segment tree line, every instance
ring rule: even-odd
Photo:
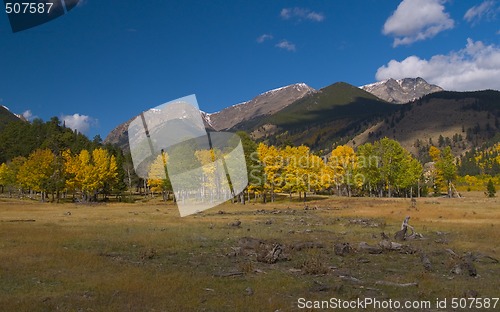
[[[244,133],[239,133],[242,139],[245,153],[249,182],[248,186],[238,198],[242,201],[260,198],[265,202],[275,200],[276,194],[288,194],[291,198],[294,193],[305,200],[310,193],[335,194],[345,196],[411,197],[425,195],[432,189],[437,193],[443,191],[452,196],[453,183],[457,176],[457,165],[450,148],[440,149],[433,147],[430,152],[433,162],[431,168],[425,171],[423,165],[396,141],[386,138],[359,146],[356,150],[347,145],[338,145],[328,156],[315,153],[306,146],[287,146],[279,147],[262,143],[256,144]],[[149,169],[148,185],[152,191],[164,194],[164,198],[169,199],[172,189],[166,168],[169,158],[167,154],[158,156]],[[206,174],[203,179],[203,188],[211,189],[217,182],[211,178],[214,169],[209,165],[221,151],[197,151],[195,155]]]
[[[45,122],[40,119],[36,119],[31,122],[15,121],[6,124],[0,133],[0,192],[16,193],[33,197],[38,192],[44,201],[48,195],[52,195],[52,200],[58,200],[62,197],[71,194],[76,199],[88,201],[97,199],[97,194],[122,193],[126,188],[126,158],[121,150],[109,144],[104,146],[99,135],[90,140],[83,134],[66,127],[56,116]],[[113,177],[106,176],[104,169],[108,171]]]
[[[251,189],[264,194],[269,194],[272,202],[275,193],[287,193],[291,196],[294,192],[305,197],[308,192],[344,195],[349,196],[417,196],[421,194],[424,178],[422,165],[406,150],[396,141],[385,138],[373,143],[367,143],[358,147],[356,151],[348,145],[339,145],[328,155],[324,156],[316,155],[305,146],[292,147],[288,146],[281,148],[260,143],[257,149],[257,155],[259,162],[263,167],[261,184],[251,185]]]
[[[498,185],[500,170],[500,142],[469,151],[461,157],[454,157],[450,146],[430,146],[427,151],[426,164],[422,163],[394,140],[385,138],[353,148],[347,145],[338,145],[327,155],[310,150],[308,146],[278,146],[256,143],[244,132],[237,132],[243,142],[249,185],[238,198],[242,201],[258,197],[265,201],[274,201],[276,193],[295,194],[305,199],[308,193],[336,194],[346,196],[411,197],[444,192],[452,197],[455,183],[466,185],[471,189],[484,189],[489,179]],[[89,201],[96,200],[99,193],[103,198],[112,193],[120,194],[128,189],[131,194],[134,187],[145,194],[162,193],[165,200],[175,199],[166,168],[168,154],[161,155],[148,167],[150,175],[148,179],[140,179],[135,173],[130,155],[111,145],[103,145],[99,135],[90,140],[82,134],[65,127],[56,116],[46,123],[38,119],[30,123],[12,122],[0,132],[0,190],[30,195],[41,192],[43,201],[50,194],[54,200],[70,195],[79,200]],[[221,182],[211,179],[213,168],[209,165],[222,151],[199,151],[192,156],[204,170],[202,191],[212,189]]]
[[[0,164],[0,185],[3,192],[6,187],[10,195],[15,192],[21,195],[25,194],[32,198],[39,193],[43,202],[51,193],[52,201],[60,199],[62,194],[65,198],[69,193],[76,199],[84,201],[97,201],[97,194],[108,195],[115,189],[120,187],[118,176],[118,166],[116,157],[103,148],[97,148],[91,151],[84,149],[76,154],[67,149],[58,155],[49,149],[38,149],[32,152],[28,157],[18,156],[14,158],[9,162]]]

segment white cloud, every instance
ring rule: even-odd
[[[312,10],[305,8],[295,7],[293,8],[283,8],[280,13],[280,16],[284,19],[288,20],[289,19],[295,19],[299,20],[299,21],[304,19],[317,22],[322,22],[325,18],[324,14],[319,12],[311,11]]]
[[[477,24],[481,19],[485,18],[490,19],[494,19],[498,10],[495,1],[487,0],[479,5],[471,7],[465,14],[464,17],[465,20],[473,25]]]
[[[30,121],[36,118],[38,118],[38,116],[34,116],[31,110],[27,109],[29,110],[24,111],[22,114],[22,115],[26,120]]]
[[[324,14],[315,12],[311,12],[307,14],[306,18],[310,20],[319,22],[323,21],[325,17]]]
[[[421,77],[429,82],[440,86],[447,90],[455,90],[459,91],[474,90],[493,89],[500,90],[500,47],[493,45],[486,45],[480,41],[474,41],[468,38],[466,47],[456,52],[453,51],[446,55],[435,55],[428,60],[419,58],[418,56],[411,56],[400,62],[392,59],[388,64],[381,67],[377,70],[376,77],[377,80],[383,80],[391,78],[398,79],[409,77]]]
[[[448,13],[444,12],[443,0],[403,0],[394,12],[386,21],[383,27],[383,34],[395,37],[393,44],[394,48],[400,45],[407,45],[417,41],[425,40],[433,37],[443,31],[454,27],[454,21],[450,17]]]
[[[93,118],[89,116],[76,113],[77,114],[69,115],[62,115],[60,120],[64,121],[65,125],[70,128],[77,131],[82,133],[86,133],[91,126],[96,124],[97,121]]]
[[[267,40],[272,40],[273,38],[274,37],[270,34],[264,34],[260,36],[255,40],[259,43],[262,43],[266,41]]]
[[[288,51],[296,51],[296,45],[286,40],[282,40],[277,44],[275,45],[276,47],[287,50]]]

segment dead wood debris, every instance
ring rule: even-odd
[[[387,281],[378,281],[374,283],[377,285],[389,286],[398,287],[418,287],[418,283],[417,282],[405,283],[398,283]]]

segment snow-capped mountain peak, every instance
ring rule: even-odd
[[[361,86],[360,88],[388,102],[400,104],[406,103],[419,98],[425,95],[436,92],[443,91],[441,87],[427,83],[422,77],[416,77],[418,78],[389,79]]]

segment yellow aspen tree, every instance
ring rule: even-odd
[[[9,196],[12,196],[13,189],[19,186],[18,180],[17,179],[17,175],[21,166],[23,165],[27,158],[20,156],[13,158],[9,163],[3,163],[0,167],[0,184],[2,187],[2,192],[4,191],[4,187],[7,187]]]
[[[93,191],[94,187],[95,180],[96,174],[93,173],[93,167],[91,161],[91,155],[88,150],[83,149],[77,157],[77,170],[76,179],[77,183],[81,186],[81,190],[84,196],[84,200],[88,200],[88,195]]]
[[[0,184],[2,187],[2,192],[4,191],[4,187],[7,187],[10,196],[12,196],[12,192],[14,188],[18,187],[19,185],[17,178],[18,173],[20,168],[26,160],[27,158],[20,156],[13,158],[9,163],[3,163],[0,167]]]
[[[264,202],[266,202],[266,191],[269,191],[271,195],[271,201],[274,201],[274,193],[280,190],[282,181],[281,172],[283,168],[283,160],[278,149],[274,146],[269,147],[263,143],[260,143],[257,148],[257,152],[260,163],[264,166]]]
[[[433,162],[438,162],[441,156],[441,150],[438,148],[434,146],[431,146],[429,149],[429,155],[431,158]]]
[[[159,154],[156,158],[151,164],[149,168],[148,175],[148,185],[152,192],[160,192],[165,190],[165,180],[167,179],[166,174],[166,164],[169,156],[165,153],[162,154]]]
[[[198,160],[202,166],[203,175],[202,178],[202,183],[203,187],[200,194],[203,198],[210,197],[220,198],[220,194],[221,190],[229,188],[228,182],[226,178],[221,179],[221,175],[225,176],[224,170],[221,166],[220,162],[216,163],[216,160],[221,158],[222,154],[221,151],[214,149],[206,149],[204,150],[199,150],[195,152],[195,156]]]
[[[311,165],[309,169],[309,183],[312,190],[316,192],[330,187],[330,182],[324,176],[327,172],[325,164],[322,158],[318,155],[310,154],[309,157]]]
[[[281,190],[289,194],[291,200],[292,194],[298,191],[299,179],[299,174],[297,154],[297,147],[286,146],[284,149],[280,150],[281,157],[283,160],[283,172],[282,176],[284,181],[281,186]]]
[[[78,175],[80,168],[80,163],[78,155],[72,155],[71,150],[66,150],[62,152],[62,156],[64,161],[64,167],[66,179],[65,180],[65,185],[66,189],[72,191],[74,196],[75,189],[81,190],[82,186],[82,182],[79,178],[81,177]]]
[[[329,159],[328,164],[333,172],[334,182],[337,186],[339,192],[343,187],[349,197],[352,191],[352,187],[354,184],[354,171],[357,166],[357,157],[352,147],[345,145],[339,145],[332,151]]]
[[[8,166],[4,163],[3,162],[0,166],[0,185],[2,188],[2,194],[4,190],[5,185],[6,186],[9,185],[8,176],[9,170]]]
[[[116,182],[117,174],[118,176],[116,160],[114,156],[110,155],[108,151],[102,148],[97,148],[92,151],[92,161],[90,165],[92,169],[91,180],[88,185],[89,191],[95,194],[98,191],[103,190],[106,185],[112,185]]]
[[[168,154],[164,152],[158,156],[149,167],[148,176],[148,184],[152,192],[162,192],[163,200],[165,201],[169,200],[170,194],[172,190],[172,186],[167,172],[167,163],[169,159]]]
[[[22,187],[38,192],[42,192],[42,201],[44,201],[47,190],[48,190],[51,177],[54,172],[56,164],[55,163],[55,156],[49,149],[38,149],[31,153],[28,158],[19,169],[17,176],[18,181]]]
[[[90,153],[89,151],[84,149],[77,155],[73,155],[68,151],[63,152],[63,158],[65,162],[66,183],[66,187],[71,190],[80,190],[83,194],[84,200],[88,200],[88,196],[91,195],[96,199],[96,193],[101,190],[107,185],[112,185],[117,182],[118,170],[116,158],[106,150],[101,148],[97,148]]]

